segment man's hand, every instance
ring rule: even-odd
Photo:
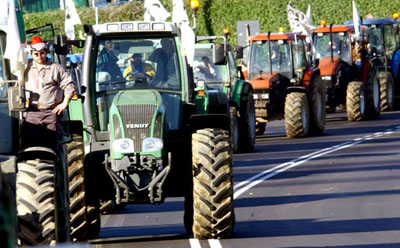
[[[56,115],[60,115],[64,109],[65,110],[68,106],[68,102],[63,101],[63,102],[59,104],[53,109],[52,113]]]

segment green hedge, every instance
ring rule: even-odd
[[[236,21],[245,20],[259,20],[262,32],[270,31],[274,32],[278,31],[279,27],[283,27],[289,31],[289,24],[287,18],[286,7],[287,1],[267,0],[199,0],[200,4],[200,8],[197,14],[197,35],[222,35],[222,29],[226,27],[231,30],[230,42],[236,43]],[[338,0],[334,1],[322,0],[317,2],[309,0],[294,0],[292,5],[305,13],[308,5],[311,4],[312,10],[312,21],[317,25],[322,18],[326,20],[328,24],[339,24],[352,18],[352,6],[350,0]],[[139,20],[143,20],[143,2],[132,1],[123,5],[99,8],[99,22],[116,21]],[[363,17],[370,13],[377,17],[390,17],[394,11],[400,11],[400,0],[357,0],[357,7],[360,15]],[[64,28],[64,12],[60,10],[43,13],[31,14],[25,14],[24,17],[27,28],[32,28],[48,23],[52,23],[57,27]],[[95,19],[94,8],[79,8],[78,10],[82,23],[95,24]],[[161,0],[168,10],[172,11],[172,0]],[[78,26],[77,31],[82,30],[82,27]],[[187,11],[191,16],[191,9]],[[184,0],[187,5],[189,0]]]

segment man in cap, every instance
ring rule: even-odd
[[[25,86],[26,90],[30,91],[30,97],[31,103],[29,109],[24,113],[23,136],[23,141],[25,146],[39,145],[48,146],[53,146],[55,142],[57,127],[61,113],[67,108],[71,98],[75,92],[75,84],[72,80],[71,76],[58,64],[47,58],[48,49],[47,46],[40,37],[34,36],[30,45],[30,53],[33,59],[32,63],[29,63],[25,71]]]

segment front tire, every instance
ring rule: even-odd
[[[18,220],[19,229],[18,236],[20,245],[46,245],[55,244],[56,241],[55,226],[55,160],[36,159],[34,160],[29,160],[18,163],[18,171],[16,179],[16,192]]]
[[[363,82],[357,82],[353,81],[348,84],[347,92],[346,97],[346,106],[347,116],[349,121],[360,121],[364,119],[365,119],[365,91]]]
[[[234,225],[233,190],[232,152],[230,146],[228,132],[220,129],[201,129],[192,135],[192,151],[193,173],[193,229],[194,238],[201,239],[216,239],[230,237],[233,231]]]
[[[366,117],[370,119],[374,119],[378,117],[380,114],[380,85],[374,69],[370,69],[368,72],[367,76],[366,87]]]
[[[379,80],[380,86],[380,105],[381,111],[385,111],[392,110],[394,106],[394,85],[393,78],[392,74],[388,72],[386,78],[382,78]]]
[[[309,131],[313,134],[318,134],[322,133],[325,127],[326,109],[326,99],[325,94],[324,83],[319,75],[315,75],[311,83],[310,87],[310,91],[308,96],[308,100],[310,109],[310,126]]]
[[[239,131],[240,129],[239,138],[239,147],[240,151],[248,152],[254,149],[256,133],[255,129],[255,108],[253,94],[251,90],[249,92],[241,96],[240,116],[239,121]]]
[[[309,127],[309,107],[307,97],[305,93],[297,92],[294,92],[287,94],[285,102],[285,111],[284,116],[285,122],[285,126],[287,137],[290,138],[300,137],[308,135]]]
[[[75,240],[79,240],[79,241],[97,237],[100,230],[100,216],[98,206],[98,204],[94,204],[89,200],[87,198],[85,182],[84,152],[82,135],[73,134],[73,140],[67,144],[67,158],[69,182],[70,199],[71,237]]]

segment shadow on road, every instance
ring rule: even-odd
[[[324,221],[320,219],[300,219],[278,220],[250,221],[238,222],[235,228],[234,238],[284,237],[289,236],[312,235],[354,233],[389,231],[396,231],[400,230],[400,218],[375,218],[373,219],[339,220],[334,220]]]
[[[333,199],[339,199],[355,197],[371,196],[394,195],[400,195],[400,190],[384,190],[382,191],[375,191],[353,192],[343,192],[339,193],[319,194],[300,195],[280,196],[260,197],[252,198],[240,198],[235,200],[235,208],[241,208],[263,206],[281,205],[288,204],[301,203],[317,201]],[[400,230],[400,217],[399,219],[398,227]]]
[[[113,227],[103,227],[100,232],[98,239],[89,241],[92,244],[111,244],[120,243],[143,242],[158,241],[179,240],[186,239],[189,237],[186,233],[182,222],[182,225],[165,225],[143,226],[135,226]]]

